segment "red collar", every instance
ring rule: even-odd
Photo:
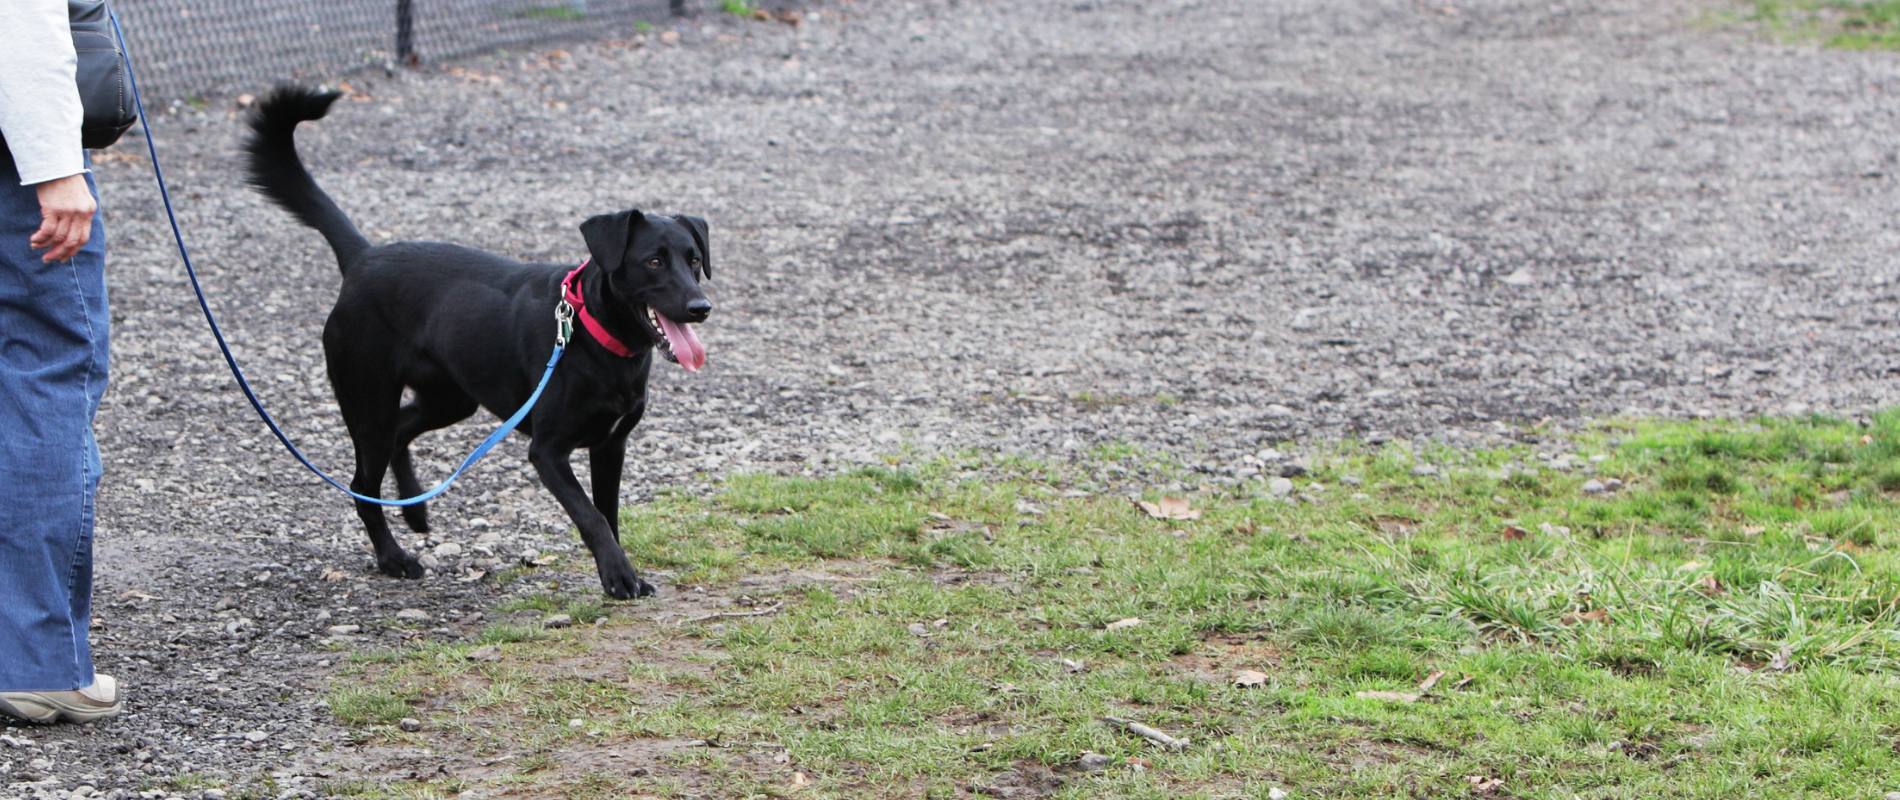
[[[594,339],[598,343],[614,355],[624,358],[631,358],[635,353],[605,328],[595,316],[590,313],[585,304],[583,295],[580,289],[578,278],[583,269],[589,264],[591,260],[584,260],[581,265],[569,272],[562,282],[563,299],[573,308],[582,325]]]

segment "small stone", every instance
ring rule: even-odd
[[[908,632],[915,636],[922,637],[928,637],[930,633],[929,629],[922,623],[911,623],[907,628]]]
[[[1892,792],[1885,793],[1883,800],[1900,800],[1900,791],[1896,791]]]
[[[218,789],[208,789],[203,792],[202,796],[203,800],[226,800],[227,794],[224,790]]]
[[[432,552],[426,552],[417,557],[417,563],[426,570],[434,571],[440,568],[441,564],[441,560]]]
[[[1106,769],[1112,761],[1109,756],[1091,752],[1083,752],[1077,761],[1077,766],[1085,771],[1098,772]]]
[[[1346,475],[1340,477],[1340,482],[1345,485],[1356,487],[1363,485],[1363,479],[1356,475]]]
[[[1436,467],[1428,464],[1423,464],[1412,467],[1410,474],[1416,477],[1427,477],[1437,475],[1438,471]]]
[[[570,627],[573,623],[573,619],[571,615],[567,614],[552,614],[543,619],[543,627],[551,629],[557,629]]]
[[[1285,497],[1291,494],[1294,489],[1294,484],[1290,479],[1283,477],[1275,477],[1268,482],[1268,491],[1271,496],[1276,497]]]
[[[257,730],[245,733],[243,738],[252,743],[258,743],[265,740],[270,736],[267,732],[260,730]]]
[[[469,652],[466,657],[468,660],[490,662],[499,661],[501,657],[500,648],[495,645],[485,645]]]
[[[333,636],[347,636],[356,634],[361,630],[361,626],[354,624],[340,624],[331,626],[326,629],[327,634]]]
[[[519,558],[520,562],[526,566],[535,566],[541,555],[537,550],[531,549],[526,549],[520,553]]]
[[[406,717],[399,720],[398,724],[398,728],[403,731],[412,733],[421,731],[423,727],[423,723],[419,720],[415,718]]]
[[[1624,482],[1619,479],[1612,478],[1604,481],[1605,490],[1614,492],[1624,487]]]
[[[579,729],[585,727],[585,721],[578,718],[573,718],[568,721],[568,727],[572,729]]]
[[[1286,800],[1290,797],[1290,793],[1278,787],[1273,787],[1269,789],[1268,796],[1269,800]]]
[[[1304,459],[1295,458],[1284,463],[1280,467],[1279,472],[1280,476],[1288,478],[1297,477],[1307,474],[1310,470]]]
[[[1583,483],[1580,488],[1582,493],[1590,495],[1596,495],[1605,493],[1608,490],[1606,484],[1594,478]]]
[[[457,543],[452,542],[448,542],[439,545],[434,548],[434,554],[439,558],[452,558],[457,557],[463,554],[464,550],[463,546]]]
[[[429,614],[421,609],[411,608],[399,610],[395,615],[396,619],[404,621],[423,621],[429,619]]]

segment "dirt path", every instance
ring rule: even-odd
[[[1212,476],[1254,475],[1261,447],[1305,436],[1492,437],[1507,423],[1602,414],[1860,410],[1892,401],[1896,233],[1900,65],[1892,56],[1778,48],[1695,25],[1702,6],[1688,2],[1096,0],[1046,4],[930,0],[821,4],[800,27],[709,14],[682,27],[682,36],[486,58],[353,85],[361,94],[303,137],[322,182],[375,239],[445,238],[547,261],[578,259],[581,218],[624,206],[702,214],[713,222],[716,315],[704,329],[712,366],[696,378],[663,364],[652,411],[630,458],[629,493],[698,486],[736,469],[820,470],[900,448],[995,447],[1053,457],[1123,439],[1183,455]],[[132,713],[96,729],[3,729],[0,797],[35,797],[84,785],[124,792],[197,786],[197,776],[299,796],[333,776],[307,774],[302,756],[339,740],[320,704],[326,671],[351,650],[478,628],[503,590],[461,577],[578,544],[511,444],[436,507],[441,538],[463,548],[422,584],[373,578],[352,511],[295,469],[245,407],[213,354],[167,242],[142,159],[114,154],[100,163],[112,225],[116,380],[99,423],[108,466],[99,537],[99,664],[130,685]],[[349,464],[315,343],[338,277],[319,239],[241,188],[233,164],[238,123],[223,104],[159,124],[185,223],[250,374],[314,457],[340,471]],[[425,439],[424,471],[440,475],[489,421]]]

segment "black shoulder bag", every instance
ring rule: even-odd
[[[68,0],[70,25],[77,58],[77,86],[84,110],[82,129],[82,146],[87,149],[99,149],[112,145],[137,119],[133,98],[128,90],[125,60],[116,40],[105,0]]]

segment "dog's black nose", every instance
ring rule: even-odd
[[[686,308],[690,321],[697,322],[705,320],[709,315],[713,307],[709,300],[702,298],[687,302]]]

